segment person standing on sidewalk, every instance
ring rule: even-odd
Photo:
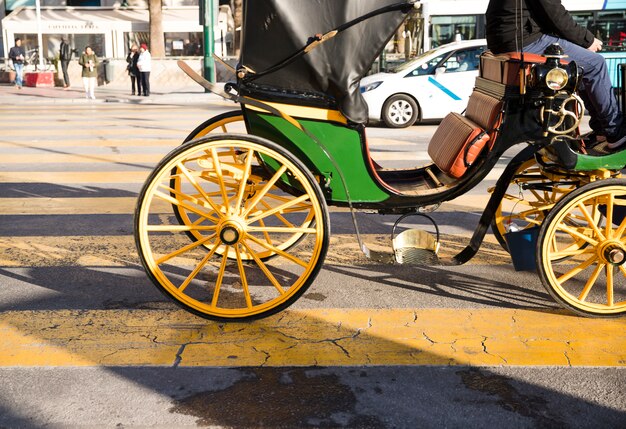
[[[68,72],[68,66],[70,62],[72,54],[72,50],[67,42],[66,38],[63,38],[60,45],[60,52],[59,54],[61,67],[63,75],[64,83],[64,89],[69,89],[70,83]]]
[[[97,75],[97,68],[98,62],[97,57],[90,46],[87,46],[79,59],[79,63],[82,67],[82,77],[86,95],[86,98],[91,99],[95,99],[95,91]]]
[[[23,84],[23,72],[25,56],[25,52],[23,47],[21,45],[22,43],[20,38],[15,38],[15,46],[10,49],[9,53],[9,57],[12,61],[16,73],[15,84],[18,89],[21,89]]]
[[[140,49],[140,53],[137,65],[141,75],[141,86],[143,89],[143,96],[150,96],[150,86],[149,82],[151,69],[151,55],[146,44],[142,43]]]
[[[131,95],[141,95],[142,90],[141,81],[141,77],[140,72],[137,66],[140,54],[139,54],[137,45],[133,44],[129,53],[126,59],[127,63],[127,70],[131,80]],[[135,91],[135,87],[137,88],[137,92]]]

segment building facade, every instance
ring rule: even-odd
[[[147,4],[144,0],[41,0],[41,19],[39,25],[36,17],[35,0],[0,0],[1,35],[0,58],[5,56],[17,37],[21,38],[27,52],[38,48],[38,33],[42,33],[43,51],[44,57],[51,59],[56,58],[62,37],[66,38],[76,52],[81,52],[87,44],[92,47],[98,56],[117,59],[124,58],[132,44],[149,43],[149,20]],[[165,41],[165,57],[190,57],[203,55],[203,28],[199,23],[198,0],[163,0],[162,15],[162,24]],[[217,55],[225,57],[233,54],[234,26],[232,10],[228,1],[223,1],[221,5],[214,0],[215,4],[214,32],[215,44],[214,51]]]

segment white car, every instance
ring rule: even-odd
[[[368,105],[370,123],[382,121],[389,127],[398,128],[408,127],[416,122],[444,118],[450,111],[461,112],[465,109],[479,70],[479,58],[481,53],[486,50],[486,39],[477,39],[446,44],[425,53],[397,67],[389,73],[379,73],[364,77],[361,81],[360,89]]]

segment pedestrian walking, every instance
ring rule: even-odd
[[[137,45],[133,44],[129,53],[126,59],[127,63],[127,70],[131,80],[131,95],[141,95],[142,90],[141,81],[141,75],[138,66],[139,54]]]
[[[18,89],[21,89],[23,85],[23,73],[25,57],[25,52],[23,47],[21,46],[22,42],[20,38],[15,38],[15,46],[10,49],[9,53],[9,57],[12,61],[16,74],[15,80],[15,84]]]
[[[72,50],[67,42],[67,38],[63,38],[61,42],[60,49],[59,57],[63,76],[64,84],[64,88],[65,90],[69,89],[70,85],[70,81],[68,73],[68,67],[71,60]]]
[[[86,98],[91,99],[95,99],[95,89],[97,82],[97,68],[98,62],[97,57],[90,46],[87,46],[79,59],[79,63],[82,67],[82,77],[86,95]]]
[[[151,68],[151,55],[146,44],[142,43],[140,49],[140,53],[137,65],[140,72],[141,78],[141,86],[143,90],[143,96],[150,96],[150,83],[149,83]]]

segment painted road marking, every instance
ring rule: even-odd
[[[0,183],[35,183],[58,184],[101,184],[105,183],[109,184],[120,183],[144,183],[152,169],[146,167],[144,171],[113,171],[91,172],[78,171],[72,172],[43,172],[39,171],[19,172],[12,172],[6,171],[0,172]]]
[[[513,366],[626,366],[626,320],[580,318],[558,312],[488,309],[420,309],[412,310],[321,309],[285,311],[276,316],[246,324],[209,322],[179,310],[12,311],[0,314],[0,366],[209,366],[213,367],[268,366],[438,365]]]
[[[99,154],[95,155],[75,153],[60,154],[56,153],[39,154],[9,154],[3,155],[1,161],[3,165],[12,164],[31,164],[35,163],[39,165],[54,163],[137,163],[146,163],[155,164],[163,158],[167,151],[161,153],[125,154]]]

